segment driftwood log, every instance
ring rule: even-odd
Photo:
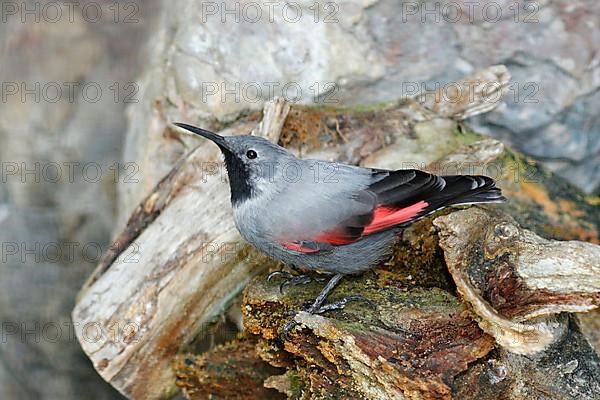
[[[332,301],[350,293],[361,293],[373,303],[350,303],[345,310],[323,315],[296,314],[300,328],[282,342],[276,332],[292,316],[288,311],[301,309],[322,286],[319,282],[280,291],[277,283],[265,283],[264,273],[280,267],[243,243],[234,228],[228,203],[229,194],[217,148],[203,143],[185,156],[142,202],[82,290],[73,314],[77,337],[99,373],[128,398],[168,398],[180,388],[188,398],[352,398],[520,398],[530,393],[535,398],[592,398],[600,396],[598,357],[581,331],[594,340],[595,316],[576,318],[566,312],[590,311],[599,304],[598,245],[576,241],[598,242],[599,217],[596,206],[563,181],[498,142],[473,133],[460,120],[495,107],[510,78],[505,68],[497,65],[466,79],[462,86],[476,89],[470,97],[461,92],[450,98],[432,93],[384,105],[343,109],[306,107],[276,100],[265,107],[263,120],[253,133],[277,141],[303,157],[314,157],[384,168],[426,168],[439,173],[484,173],[497,179],[509,200],[506,205],[446,212],[421,221],[403,233],[393,257],[384,265],[361,276],[346,278],[332,296]],[[227,128],[222,134],[246,133],[255,126],[256,115],[249,115]],[[241,327],[240,302],[246,333],[227,344],[214,347],[211,342],[234,338],[235,325]],[[247,286],[242,300],[238,294]]]

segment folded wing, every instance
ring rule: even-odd
[[[301,252],[311,253],[332,250],[334,246],[346,245],[357,241],[366,236],[394,228],[404,227],[446,206],[477,203],[500,202],[504,200],[499,189],[495,185],[494,181],[489,177],[469,175],[439,176],[412,169],[394,171],[372,170],[372,182],[362,191],[355,194],[355,198],[375,196],[374,206],[367,212],[348,216],[333,227],[313,237],[282,244],[288,249]]]

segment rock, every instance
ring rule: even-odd
[[[82,11],[83,4],[71,4],[73,12],[63,3],[14,3],[3,3],[0,31],[2,98],[0,113],[0,156],[1,162],[0,197],[0,240],[2,244],[0,317],[2,329],[2,350],[0,354],[0,398],[114,399],[119,394],[99,377],[84,356],[75,337],[70,315],[77,291],[110,243],[115,218],[117,181],[121,180],[120,145],[127,125],[125,96],[135,91],[135,79],[143,57],[142,42],[150,33],[154,18],[135,2],[129,3],[131,7],[138,6],[137,24],[114,24],[108,17],[94,23],[87,21]],[[17,14],[10,14],[5,6],[17,7]],[[18,89],[13,95],[7,88],[13,83]],[[62,15],[53,20],[57,8]],[[136,92],[131,100],[142,100]]]

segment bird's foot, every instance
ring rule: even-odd
[[[302,275],[304,274],[296,275],[282,270],[280,271],[275,271],[271,273],[267,276],[267,281],[270,282],[276,277],[281,277],[285,279],[279,286],[279,290],[282,294],[284,288],[290,286],[302,285],[307,284],[313,281],[321,282],[325,280],[322,278],[313,278],[308,275]]]
[[[350,302],[355,301],[360,301],[366,303],[369,307],[374,309],[376,306],[372,301],[365,297],[361,295],[351,295],[329,304],[323,304],[316,308],[311,306],[305,309],[305,311],[311,314],[321,315],[327,312],[333,311],[340,310],[344,309],[346,305]],[[289,335],[294,327],[299,324],[295,319],[296,312],[291,312],[290,315],[293,315],[293,318],[284,325],[280,333],[283,338],[289,339]]]
[[[299,324],[295,321],[295,314],[282,328],[280,332],[280,338],[284,339],[285,340],[289,340],[290,338],[290,334],[293,328]]]
[[[313,314],[322,314],[331,311],[344,309],[348,302],[355,301],[360,301],[366,303],[370,308],[374,309],[375,305],[372,301],[365,297],[361,295],[351,295],[329,304],[325,304],[313,312]]]
[[[272,272],[267,275],[267,282],[271,282],[272,279],[280,276],[286,279],[290,279],[294,277],[295,275],[289,272],[282,270],[278,270],[273,272]]]

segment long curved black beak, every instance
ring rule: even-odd
[[[174,123],[174,125],[187,130],[205,138],[210,140],[216,144],[221,148],[227,150],[228,148],[224,137],[210,131],[190,125],[182,123]]]

